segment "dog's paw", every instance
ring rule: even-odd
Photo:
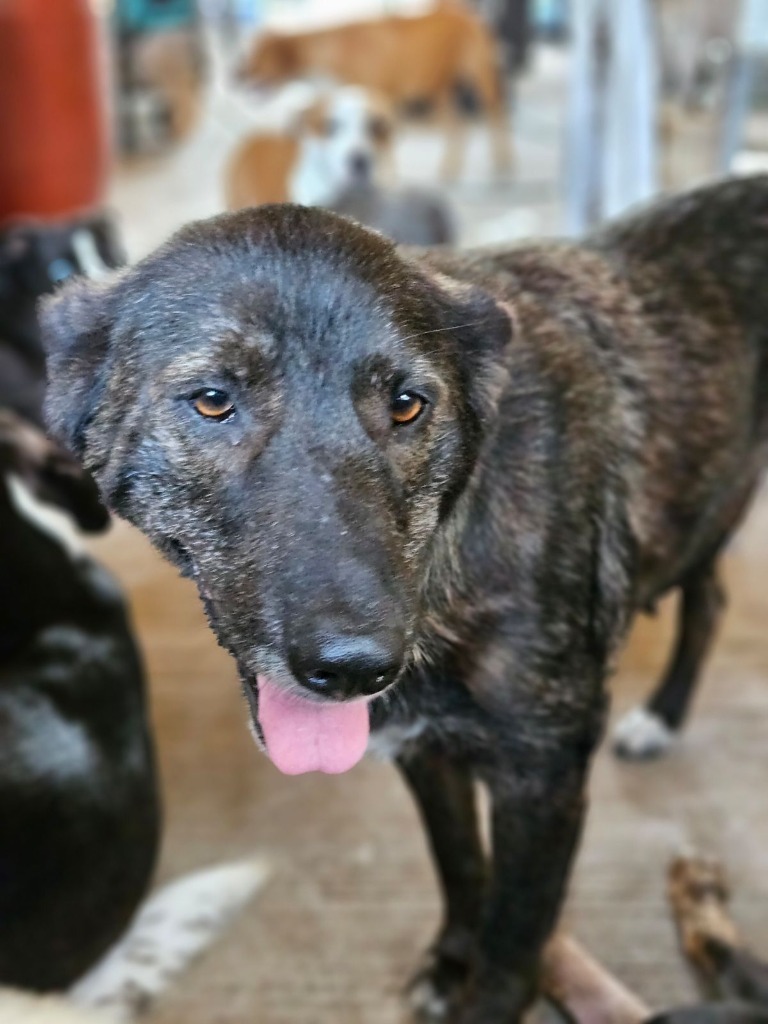
[[[464,993],[471,969],[471,955],[472,941],[466,934],[445,934],[427,955],[426,961],[407,986],[407,996],[411,1012],[415,1020],[426,1022],[441,1022],[452,1020],[457,1004]]]
[[[428,974],[424,974],[415,978],[408,989],[408,1004],[414,1019],[421,1022],[442,1022],[447,1021],[453,1001],[449,994],[441,990],[433,977]]]
[[[657,714],[641,706],[632,709],[621,718],[614,731],[613,738],[614,751],[619,757],[628,760],[648,760],[660,757],[666,753],[674,742],[675,733]]]

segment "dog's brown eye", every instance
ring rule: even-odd
[[[223,421],[229,418],[235,411],[234,404],[226,392],[215,389],[205,389],[192,396],[191,401],[196,412],[204,418]]]
[[[399,425],[406,425],[415,422],[423,412],[427,403],[421,396],[411,392],[403,392],[394,399],[391,408],[391,413],[394,424]]]

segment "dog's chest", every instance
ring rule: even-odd
[[[410,722],[387,724],[371,732],[366,754],[382,760],[393,760],[398,757],[405,746],[419,738],[428,729],[428,720],[421,716]]]
[[[371,706],[371,732],[367,753],[379,758],[392,759],[399,757],[410,745],[435,744],[458,749],[468,733],[477,732],[477,710],[466,688],[446,672],[434,677],[429,674],[415,674],[403,680],[389,697],[375,700]]]

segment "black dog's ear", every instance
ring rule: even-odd
[[[46,353],[48,385],[45,406],[45,417],[51,434],[82,460],[86,453],[86,430],[96,410],[104,385],[104,365],[108,355],[113,317],[115,283],[119,274],[110,279],[95,281],[78,278],[68,283],[58,292],[40,303],[40,320],[43,342]]]

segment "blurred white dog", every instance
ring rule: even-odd
[[[340,193],[352,186],[377,184],[389,175],[394,118],[389,102],[382,97],[356,86],[345,86],[325,91],[298,115],[293,131],[282,133],[261,133],[248,136],[236,149],[225,170],[225,189],[228,208],[232,210],[266,203],[292,201],[306,205],[327,205]]]

